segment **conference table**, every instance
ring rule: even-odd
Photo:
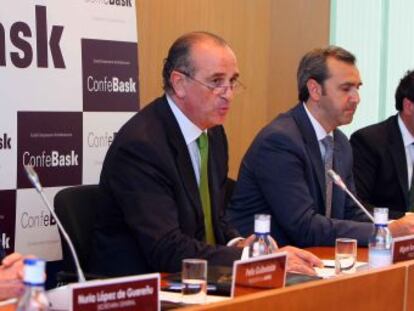
[[[241,311],[290,310],[316,310],[320,311],[331,310],[365,310],[401,310],[414,311],[414,260],[394,264],[385,268],[360,272],[350,275],[312,281],[283,288],[265,291],[231,299],[221,302],[203,305],[188,306],[177,310],[195,311],[208,310]],[[323,259],[334,259],[334,247],[313,247],[306,249]],[[368,253],[366,248],[358,248],[357,261],[367,261]],[[14,310],[14,306],[9,306],[0,310]]]
[[[297,310],[314,310],[323,311],[333,310],[337,311],[346,310],[361,310],[365,311],[374,310],[401,310],[414,311],[414,260],[394,264],[385,268],[361,271],[351,275],[342,275],[334,278],[312,281],[283,288],[265,291],[231,299],[227,301],[211,304],[183,308],[182,310],[191,311],[213,310],[236,311]],[[334,247],[313,247],[306,249],[323,259],[334,259]],[[368,261],[368,248],[358,248],[357,261]]]

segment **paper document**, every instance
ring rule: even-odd
[[[324,278],[329,278],[334,277],[336,276],[335,271],[335,260],[329,260],[323,259],[325,260],[322,260],[324,264],[324,268],[315,268],[315,270],[318,276]],[[357,261],[355,264],[356,271],[355,272],[367,269],[367,262],[363,262]]]
[[[167,301],[177,303],[181,303],[182,299],[182,295],[183,294],[179,293],[164,291],[160,291],[160,297],[161,301]],[[206,298],[206,302],[204,303],[210,303],[228,300],[230,297],[217,296],[213,295],[207,295]]]

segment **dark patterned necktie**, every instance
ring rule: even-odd
[[[325,152],[323,162],[324,160],[325,176],[326,189],[325,206],[325,216],[327,217],[331,217],[332,203],[332,194],[333,184],[332,180],[327,174],[328,171],[332,169],[333,163],[333,157],[334,143],[333,138],[331,135],[327,135],[323,140],[322,138],[322,142],[325,148]]]

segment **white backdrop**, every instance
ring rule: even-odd
[[[3,0],[0,15],[0,241],[8,254],[13,251],[35,254],[48,260],[57,260],[61,258],[60,240],[55,223],[38,195],[28,182],[23,172],[23,164],[33,163],[45,188],[45,192],[51,201],[59,190],[72,185],[97,183],[105,154],[119,127],[139,109],[136,16],[135,1],[130,0],[18,0]]]

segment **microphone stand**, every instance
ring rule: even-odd
[[[78,276],[78,282],[85,282],[86,280],[82,269],[80,265],[79,260],[72,242],[69,236],[60,221],[49,201],[45,195],[41,184],[37,174],[32,166],[26,164],[24,167],[28,177],[32,184],[40,195],[44,203],[51,213],[53,217],[54,217],[61,232],[70,249],[76,268]]]
[[[343,181],[341,177],[333,170],[332,169],[327,171],[327,173],[332,179],[335,184],[346,192],[357,205],[367,216],[373,223],[375,222],[373,217],[369,212],[351,192]]]

